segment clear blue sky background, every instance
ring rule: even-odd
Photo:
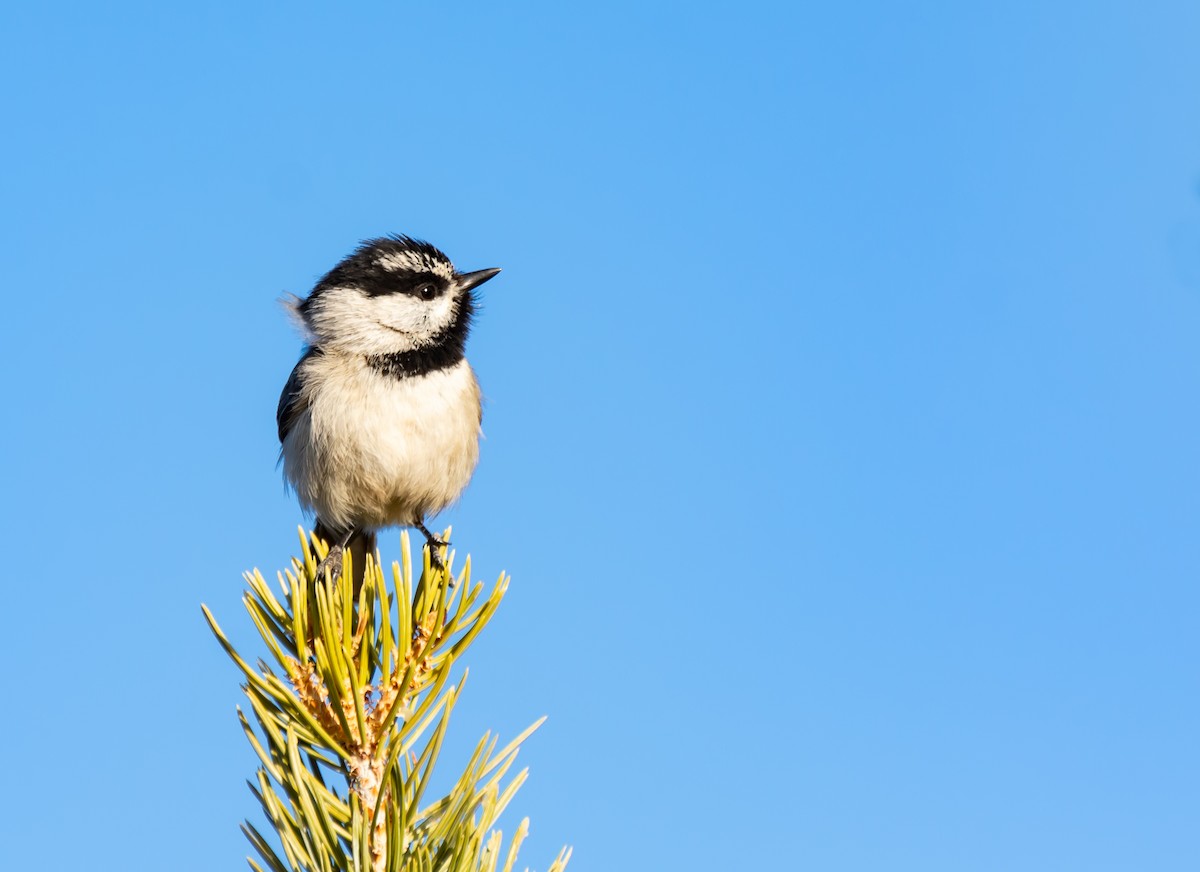
[[[513,807],[534,821],[523,862],[543,870],[563,842],[576,846],[575,870],[1192,870],[1200,868],[1200,699],[1198,683],[1200,431],[1200,7],[1193,3],[457,4],[391,4],[8,4],[0,17],[4,411],[1,521],[7,533],[3,827],[7,868],[209,871],[244,867],[239,820],[259,813],[244,783],[255,765],[234,718],[238,677],[204,627],[198,604],[207,602],[244,646],[256,638],[239,604],[243,568],[285,566],[301,516],[276,470],[275,401],[301,346],[275,299],[304,291],[360,238],[399,231],[434,240],[464,268],[499,267],[469,349],[488,396],[482,466],[462,503],[442,518],[485,579],[514,574],[507,603],[469,658],[472,675],[443,758],[455,770],[487,727],[509,736],[543,713],[551,718],[521,755],[532,776]]]

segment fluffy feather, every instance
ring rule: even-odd
[[[301,398],[305,408],[294,420],[283,441],[284,474],[302,503],[332,529],[377,528],[393,525],[413,526],[452,504],[469,482],[477,462],[481,420],[480,392],[473,371],[464,359],[455,366],[417,377],[398,380],[375,371],[360,358],[328,353],[312,356],[303,364]]]

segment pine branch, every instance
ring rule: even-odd
[[[542,718],[497,752],[495,736],[485,735],[453,788],[444,797],[422,803],[466,671],[457,685],[449,684],[454,664],[495,613],[509,582],[503,574],[486,597],[481,582],[470,586],[470,557],[456,579],[449,558],[445,570],[431,567],[426,547],[419,576],[414,577],[408,537],[402,535],[402,564],[392,563],[390,584],[370,557],[360,590],[353,590],[349,551],[339,580],[316,579],[316,566],[328,549],[313,535],[311,549],[301,529],[302,559],[277,576],[282,597],[278,597],[257,570],[245,575],[249,587],[242,599],[273,660],[250,665],[234,648],[206,606],[202,609],[217,639],[246,677],[245,690],[257,729],[239,707],[238,719],[261,764],[251,790],[274,828],[282,854],[248,820],[242,828],[259,858],[247,860],[258,872],[369,872],[490,872],[515,870],[516,853],[529,828],[523,819],[501,862],[502,834],[493,827],[526,776],[526,769],[509,775],[521,743],[542,724]],[[564,848],[548,871],[564,871],[571,852]]]

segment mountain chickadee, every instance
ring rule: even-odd
[[[432,565],[443,566],[439,550],[448,545],[425,528],[425,519],[452,504],[469,482],[477,462],[482,412],[479,386],[463,352],[475,308],[474,289],[501,272],[495,268],[460,274],[445,254],[428,243],[400,235],[366,241],[327,273],[304,300],[293,298],[288,302],[309,343],[282,391],[276,415],[284,475],[305,508],[316,513],[316,534],[331,547],[318,572],[341,573],[343,549],[350,548],[357,588],[365,570],[365,555],[374,554],[376,530],[393,525],[416,527],[427,538]]]

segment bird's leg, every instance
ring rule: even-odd
[[[445,568],[439,549],[447,547],[450,543],[437,537],[426,528],[422,520],[420,520],[414,525],[425,537],[430,550],[430,563],[435,569],[442,570]]]
[[[318,581],[323,580],[327,570],[331,581],[336,581],[340,576],[342,570],[344,549],[355,534],[357,530],[353,527],[336,543],[331,541],[327,555],[318,565],[316,569],[316,576]]]

